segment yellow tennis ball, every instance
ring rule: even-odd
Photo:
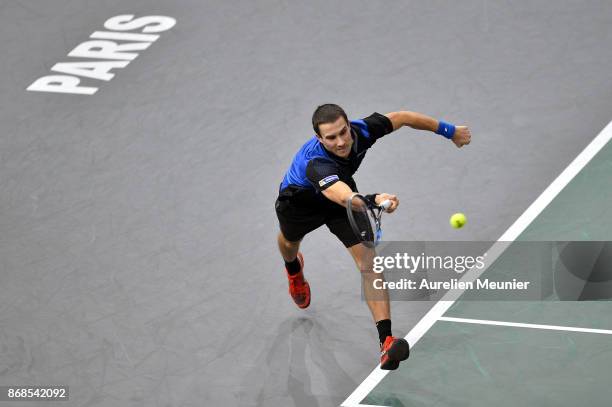
[[[452,227],[456,229],[458,229],[462,227],[466,224],[467,220],[465,215],[462,213],[456,213],[451,216],[451,217],[449,222]]]

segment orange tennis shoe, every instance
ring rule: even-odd
[[[311,296],[309,284],[305,278],[303,273],[304,267],[304,262],[302,254],[298,251],[297,257],[301,267],[299,273],[291,276],[287,270],[285,270],[287,274],[289,285],[289,293],[298,307],[302,309],[307,308],[310,303]]]
[[[401,361],[406,360],[409,356],[409,344],[404,338],[398,339],[392,336],[387,336],[381,348],[381,369],[386,370],[394,370],[398,368]]]

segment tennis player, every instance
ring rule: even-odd
[[[364,259],[369,258],[369,250],[354,233],[349,223],[345,207],[347,201],[357,189],[353,176],[364,158],[367,151],[380,138],[404,126],[434,132],[450,140],[459,148],[470,143],[471,135],[467,126],[456,126],[416,112],[400,111],[384,114],[374,113],[364,119],[349,121],[343,109],[336,104],[325,104],[317,107],[311,119],[315,135],[302,146],[295,156],[281,183],[275,206],[280,226],[278,237],[278,246],[284,261],[289,284],[289,293],[299,308],[307,308],[311,300],[310,286],[304,276],[304,259],[299,250],[300,243],[304,236],[324,224],[348,249],[360,270],[364,270]],[[369,297],[366,291],[366,300],[378,330],[381,354],[381,369],[396,370],[400,361],[393,355],[402,354],[398,349],[403,346],[408,347],[406,341],[392,336],[388,295]],[[386,193],[369,194],[367,198],[379,204],[388,199],[393,202],[386,212],[393,212],[399,204],[397,196]]]

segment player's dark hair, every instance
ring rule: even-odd
[[[346,114],[344,110],[339,106],[335,104],[324,104],[317,107],[312,117],[312,122],[313,128],[316,134],[320,136],[319,129],[319,124],[331,123],[335,122],[339,117],[343,117],[348,124],[348,119]]]

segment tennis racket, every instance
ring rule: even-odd
[[[353,231],[362,243],[369,247],[375,247],[382,238],[381,219],[382,213],[392,205],[391,200],[385,200],[380,205],[360,194],[356,193],[347,200],[347,211],[349,222]]]

